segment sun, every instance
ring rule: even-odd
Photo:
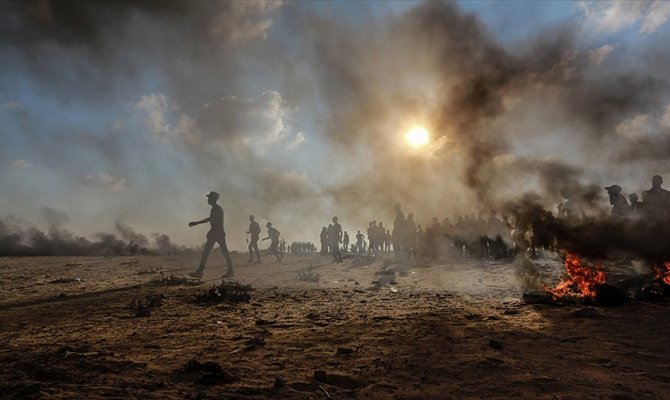
[[[428,144],[429,139],[429,135],[427,129],[421,126],[415,126],[408,131],[405,135],[405,139],[409,145],[416,148],[421,147]]]

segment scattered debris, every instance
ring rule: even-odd
[[[590,308],[583,308],[572,312],[572,316],[574,317],[583,318],[600,318],[605,316],[601,312],[594,308],[588,307]]]
[[[244,285],[236,281],[223,281],[220,285],[212,287],[208,291],[196,296],[195,301],[196,303],[207,304],[226,302],[236,303],[249,302],[251,298],[250,292],[254,289],[249,285]]]
[[[306,282],[316,283],[319,282],[320,278],[320,274],[313,272],[311,267],[310,267],[298,273],[298,280]]]
[[[350,348],[339,347],[337,350],[336,354],[339,355],[346,355],[353,354],[354,352],[354,350]]]
[[[361,382],[352,376],[336,374],[328,374],[324,371],[320,370],[315,370],[313,378],[318,382],[340,387],[351,390],[363,388],[368,385]]]
[[[278,389],[280,389],[286,386],[287,385],[287,381],[283,378],[281,377],[277,377],[274,382],[273,387],[273,388]]]
[[[142,269],[141,270],[137,272],[137,275],[145,275],[160,274],[164,276],[163,269],[162,267],[158,267],[154,268]]]
[[[156,279],[151,282],[156,285],[167,286],[172,286],[187,285],[196,286],[201,284],[201,281],[191,279],[186,277],[180,276],[175,276],[173,273],[168,276],[164,276],[163,272],[159,272],[161,277]]]
[[[77,277],[75,278],[59,278],[51,281],[48,283],[57,284],[78,283],[86,282],[86,280],[82,278]]]
[[[237,381],[235,377],[226,372],[217,362],[208,362],[202,363],[196,360],[189,360],[184,366],[177,370],[177,374],[182,376],[197,375],[195,382],[199,384],[208,385],[213,385],[223,383],[229,383]]]
[[[490,347],[498,350],[502,350],[503,346],[503,342],[495,339],[489,339],[489,345]]]
[[[265,339],[270,336],[271,336],[270,332],[266,331],[263,331],[252,338],[246,341],[246,345],[244,349],[245,352],[250,351],[256,348],[260,347],[264,345],[266,341]]]
[[[351,267],[363,267],[371,265],[375,260],[374,258],[366,256],[360,256],[356,258],[355,258],[351,264]]]
[[[152,310],[161,306],[163,301],[163,300],[167,298],[164,294],[153,294],[148,296],[144,299],[139,300],[135,299],[128,305],[128,308],[135,310],[135,317],[147,317],[151,315]]]

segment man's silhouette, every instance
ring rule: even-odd
[[[346,254],[349,251],[348,246],[349,248],[349,243],[350,239],[347,231],[345,231],[343,235],[343,240],[342,238],[343,245],[343,249]]]
[[[251,235],[251,239],[248,246],[249,254],[249,263],[253,262],[253,252],[254,250],[257,258],[257,263],[261,263],[260,252],[258,246],[258,242],[261,229],[259,225],[255,220],[255,216],[251,215],[249,217],[250,224],[247,233]]]
[[[331,243],[331,247],[335,262],[343,262],[342,257],[340,249],[340,244],[342,240],[342,230],[341,226],[338,222],[338,217],[334,216],[332,219],[333,224],[332,233],[332,237],[330,237]]]
[[[223,209],[217,203],[219,196],[217,192],[213,191],[206,195],[208,202],[211,206],[210,216],[202,220],[189,222],[190,227],[209,222],[210,224],[210,229],[207,234],[207,241],[204,247],[199,267],[195,271],[188,274],[193,277],[201,278],[210,252],[215,243],[219,243],[222,252],[226,261],[227,266],[227,270],[224,277],[228,277],[233,276],[233,265],[226,245],[224,228],[224,216]]]
[[[405,217],[402,211],[400,202],[395,205],[396,216],[394,222],[392,234],[392,239],[394,252],[398,253],[402,250],[401,246],[403,241],[403,229],[405,221]]]
[[[359,254],[363,252],[364,250],[364,235],[358,229],[357,234],[355,237],[357,241],[356,243],[357,251]]]
[[[667,217],[670,210],[670,192],[667,190],[662,188],[663,178],[659,175],[654,175],[652,178],[652,188],[648,190],[643,191],[642,194],[644,213],[648,218],[659,219]]]
[[[266,225],[268,237],[262,239],[263,241],[269,239],[271,240],[270,253],[276,256],[278,262],[281,262],[282,257],[278,250],[280,232],[276,228],[272,227],[272,223],[268,221]]]
[[[609,196],[609,200],[611,205],[613,206],[611,210],[611,216],[618,218],[627,217],[630,212],[630,206],[624,195],[622,194],[622,190],[621,186],[617,185],[612,185],[605,188]]]
[[[325,255],[327,253],[328,241],[328,232],[326,227],[324,226],[320,234],[320,241],[321,245],[320,252],[321,255]]]

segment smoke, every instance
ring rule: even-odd
[[[357,17],[336,7],[274,2],[109,2],[95,3],[41,1],[4,3],[0,15],[0,44],[7,48],[7,61],[0,69],[4,75],[24,70],[39,93],[101,112],[112,108],[124,123],[92,133],[63,124],[54,135],[40,136],[34,110],[21,111],[42,161],[65,175],[78,174],[75,184],[110,194],[103,205],[145,224],[164,219],[181,242],[187,213],[205,213],[200,193],[213,189],[222,192],[228,237],[241,243],[248,213],[272,222],[291,240],[312,240],[332,215],[338,215],[344,226],[364,227],[369,219],[390,221],[395,203],[400,202],[422,222],[430,218],[495,209],[513,213],[520,224],[533,227],[545,222],[567,245],[607,230],[598,223],[572,238],[561,223],[547,218],[567,195],[579,201],[589,217],[598,218],[608,211],[602,187],[618,181],[629,193],[643,188],[639,178],[670,171],[663,163],[667,159],[668,51],[666,46],[640,48],[634,63],[621,61],[631,54],[624,44],[590,43],[583,39],[585,28],[576,21],[564,21],[517,42],[503,42],[483,22],[454,3],[424,2],[397,13],[375,14],[364,4],[355,4]],[[434,146],[427,150],[410,150],[403,141],[403,133],[415,123],[429,128]],[[655,133],[623,134],[622,127],[643,114]],[[147,246],[149,239],[117,224],[121,240]],[[26,231],[2,236],[16,245],[35,242]],[[78,158],[61,141],[63,136],[77,139]],[[143,214],[147,190],[160,203]],[[611,251],[606,244],[593,243],[599,254]],[[641,251],[645,257],[656,258],[655,249]],[[64,241],[81,241],[71,234]],[[70,166],[69,158],[82,161]]]
[[[118,221],[116,223],[116,229],[120,237],[113,233],[102,232],[95,234],[93,239],[77,235],[63,227],[69,220],[69,214],[45,206],[43,213],[49,229],[46,232],[12,218],[0,219],[0,256],[92,256],[145,255],[174,255],[192,251],[192,249],[174,244],[168,235],[155,233],[151,242],[146,236],[137,233],[131,228]]]

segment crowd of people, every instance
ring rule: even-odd
[[[624,218],[633,219],[644,218],[649,219],[664,220],[670,217],[670,191],[662,188],[663,178],[659,175],[652,176],[652,187],[648,190],[642,191],[642,201],[640,201],[638,196],[635,192],[628,195],[628,201],[623,193],[622,186],[616,185],[612,185],[605,188],[608,193],[611,206],[612,204],[611,216],[618,218]]]
[[[401,204],[396,204],[392,229],[387,229],[383,222],[375,220],[369,221],[365,235],[359,229],[354,237],[355,242],[351,243],[348,232],[343,230],[336,215],[331,224],[322,228],[320,235],[320,255],[331,254],[336,262],[342,262],[342,253],[350,252],[361,255],[378,256],[388,252],[404,253],[412,257],[476,257],[496,259],[512,257],[520,251],[529,251],[533,256],[540,247],[550,248],[555,241],[546,227],[554,220],[579,221],[586,217],[577,199],[566,194],[565,201],[557,207],[557,215],[544,210],[542,216],[526,221],[505,215],[500,218],[495,210],[485,213],[458,216],[453,224],[447,216],[440,221],[436,216],[425,227],[415,222],[413,213],[404,214]],[[620,185],[612,185],[605,188],[612,206],[610,218],[618,219],[668,221],[670,217],[670,192],[662,187],[663,179],[659,174],[652,177],[652,188],[641,192],[641,202],[636,193],[631,193],[627,199]],[[227,275],[232,277],[233,269],[226,245],[223,227],[223,210],[217,203],[219,193],[212,192],[206,196],[211,207],[210,217],[199,221],[190,222],[189,227],[210,222],[211,229],[208,233],[199,268],[190,275],[201,278],[208,255],[214,244],[219,243],[228,266]],[[308,254],[316,252],[317,248],[312,242],[294,242],[287,248],[285,239],[279,240],[280,232],[267,221],[267,236],[261,240],[270,240],[269,252],[280,262],[287,250],[294,254]],[[248,247],[250,262],[261,263],[261,258],[258,246],[261,230],[253,215],[249,215],[250,224],[247,233],[251,235]]]

